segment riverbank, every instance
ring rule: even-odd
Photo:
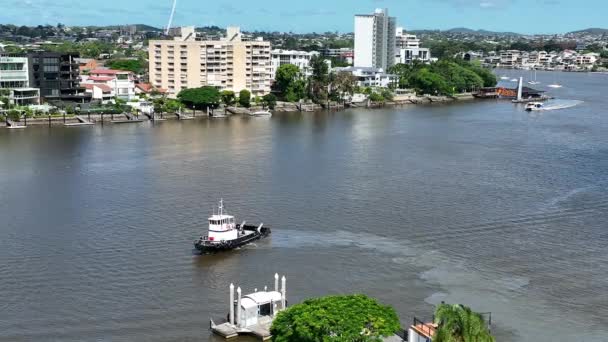
[[[203,111],[184,110],[179,116],[177,113],[158,113],[153,117],[145,115],[109,114],[87,114],[78,116],[74,115],[58,116],[44,116],[22,119],[16,123],[19,125],[24,125],[73,126],[78,124],[82,124],[82,118],[91,124],[133,123],[147,121],[181,120],[185,119],[206,118],[211,118]],[[369,101],[344,105],[333,102],[325,106],[313,103],[303,103],[277,102],[275,109],[271,112],[278,113],[303,112],[310,112],[326,110],[330,110],[337,111],[349,108],[382,108],[386,107],[441,103],[449,103],[461,101],[467,101],[478,100],[469,93],[450,96],[417,96],[413,95],[396,97],[391,101],[377,102],[373,102]],[[265,110],[260,106],[253,106],[249,108],[237,107],[217,108],[215,112],[224,113],[230,115],[249,115],[256,111]],[[6,122],[0,121],[0,127],[7,127]]]

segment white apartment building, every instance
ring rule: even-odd
[[[501,66],[510,67],[517,65],[518,60],[520,57],[520,51],[518,50],[509,50],[501,52],[500,58],[500,62]]]
[[[416,35],[406,33],[402,27],[398,27],[396,30],[396,50],[395,63],[409,64],[416,60],[427,63],[431,61],[431,54],[429,48],[420,48],[420,41]]]
[[[150,83],[156,88],[166,89],[168,96],[175,97],[182,89],[206,86],[212,86],[222,90],[230,90],[237,92],[247,88],[254,96],[261,96],[269,93],[272,79],[271,52],[270,42],[263,41],[261,38],[253,40],[244,41],[239,27],[228,27],[227,32],[227,37],[217,40],[204,41],[189,33],[186,37],[177,37],[172,40],[153,40],[149,42],[149,73]]]
[[[600,59],[600,55],[596,53],[588,53],[586,54],[578,55],[576,56],[576,60],[575,62],[577,66],[580,66],[584,68],[592,68],[598,61]]]
[[[94,99],[105,101],[116,97],[128,101],[136,97],[134,76],[132,72],[119,70],[105,69],[95,69],[90,71],[88,75],[81,75],[81,86],[85,87],[87,92],[92,93]]]
[[[350,73],[357,78],[358,82],[358,86],[363,87],[380,87],[385,88],[392,84],[398,82],[398,75],[388,74],[381,68],[355,67],[344,67],[342,68],[334,68],[333,71],[336,72],[346,72]]]
[[[271,71],[272,79],[275,79],[277,70],[281,65],[289,64],[297,66],[300,70],[302,74],[309,77],[312,73],[310,66],[310,62],[313,56],[318,56],[320,52],[314,52],[287,50],[282,50],[276,49],[271,51]]]
[[[354,65],[357,67],[378,68],[387,69],[395,64],[396,32],[396,18],[388,16],[388,10],[376,9],[375,13],[367,15],[355,15],[354,42]]]
[[[0,56],[0,89],[9,89],[9,95],[8,97],[11,104],[16,105],[32,105],[40,103],[40,90],[36,88],[29,88],[29,78],[28,57]]]

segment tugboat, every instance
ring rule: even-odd
[[[208,235],[201,237],[194,242],[195,249],[203,253],[211,253],[230,250],[243,246],[252,242],[266,237],[271,234],[270,228],[264,227],[262,222],[259,226],[246,225],[246,221],[240,224],[235,224],[235,217],[224,213],[224,209],[223,200],[220,200],[218,213],[212,215],[209,219]]]

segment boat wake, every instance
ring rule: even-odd
[[[550,101],[543,104],[533,109],[533,111],[547,111],[565,109],[577,106],[583,103],[583,101],[577,100],[553,100],[555,101]]]

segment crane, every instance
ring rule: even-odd
[[[173,0],[172,10],[171,11],[168,24],[166,28],[165,35],[169,35],[169,32],[172,25],[174,15],[176,8],[177,0]]]

